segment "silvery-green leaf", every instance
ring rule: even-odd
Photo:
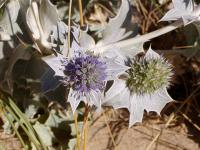
[[[200,11],[198,7],[194,7],[195,4],[194,4],[193,0],[173,0],[173,2],[174,8],[168,11],[160,21],[170,21],[182,19],[184,23],[184,25],[186,25],[194,21],[198,20],[200,13]]]
[[[97,107],[97,111],[100,111],[101,109],[101,102],[103,97],[102,92],[98,91],[91,90],[89,94],[87,95],[86,96],[86,104],[87,102],[89,106],[93,106],[93,105]]]
[[[25,115],[29,118],[33,118],[36,113],[37,113],[38,108],[35,106],[37,105],[29,104],[25,110]]]
[[[58,13],[56,7],[49,1],[51,0],[42,0],[41,3],[39,11],[41,25],[43,29],[45,36],[46,37],[48,37],[53,28],[53,26],[56,26],[59,20],[59,18]]]
[[[144,58],[147,60],[155,59],[159,59],[161,56],[157,53],[151,49],[151,46],[146,53]]]
[[[35,122],[37,123],[33,125],[33,127],[38,135],[42,141],[46,146],[53,146],[54,142],[55,144],[56,139],[53,133],[50,128],[45,125],[38,122]]]
[[[144,52],[143,45],[145,43],[141,42],[139,43],[131,44],[131,43],[127,45],[125,45],[121,47],[120,46],[118,51],[122,56],[132,58],[136,56],[138,54]]]
[[[50,112],[49,116],[45,122],[45,125],[52,128],[58,128],[60,127],[61,129],[61,124],[63,123],[67,123],[67,119],[66,116],[63,115],[62,117],[59,112],[59,111],[52,109]],[[66,126],[68,125],[62,127],[67,130],[67,127]]]
[[[10,35],[13,35],[14,34],[20,30],[17,24],[16,23],[17,18],[19,13],[20,6],[18,0],[10,0],[6,5],[6,7],[3,15],[0,21],[0,24],[1,26],[5,31],[7,33]]]
[[[131,13],[130,4],[128,0],[122,0],[122,3],[119,11],[116,17],[110,20],[108,24],[103,31],[103,37],[101,41],[99,41],[97,45],[102,45],[114,43],[121,40],[125,39],[131,36],[136,36],[137,34],[137,30],[136,32],[137,25],[131,23]]]
[[[72,138],[74,139],[70,139],[68,143],[68,147],[67,150],[74,150],[76,146],[77,140],[76,138]]]
[[[33,38],[37,40],[39,40],[41,38],[41,34],[44,34],[40,32],[43,32],[42,27],[40,21],[38,8],[38,4],[36,2],[32,2],[29,7],[27,11],[26,18],[27,23],[33,35]]]
[[[76,136],[77,135],[75,123],[70,123],[69,125],[71,128],[71,134],[72,136]],[[78,121],[78,127],[80,130],[83,126],[84,125],[82,121]],[[72,115],[73,119],[72,121],[74,121],[74,117]]]
[[[112,102],[111,100],[109,104],[111,104],[109,105],[116,109],[123,108],[127,108],[130,104],[130,93],[126,87],[125,89],[122,90],[124,91],[120,91],[123,93],[119,93],[121,94],[115,96],[115,97],[112,98]]]
[[[3,52],[4,54],[3,49],[3,42],[0,41],[0,63],[4,57],[4,55]]]
[[[148,95],[144,95],[144,97],[140,97],[143,107],[148,111],[154,111],[158,113],[159,114],[166,104],[174,100],[169,96],[169,95],[166,88],[160,88],[159,90],[152,94]]]
[[[11,38],[9,34],[3,31],[3,28],[2,30],[0,26],[0,41],[6,41],[11,40]]]
[[[107,80],[112,80],[116,79],[119,75],[123,74],[125,71],[129,69],[130,68],[123,63],[121,63],[117,62],[117,58],[110,58],[112,59],[107,60],[107,66],[106,70],[107,76]],[[116,59],[116,61],[114,60]]]
[[[51,50],[54,45],[55,48],[54,44],[48,41],[49,37],[51,40],[50,35],[51,32],[52,34],[54,27],[56,27],[59,20],[58,15],[56,9],[53,5],[49,0],[45,0],[38,2],[36,1],[32,1],[27,11],[26,18],[28,26],[32,33],[33,39],[34,40],[35,40],[37,46],[36,46],[39,51],[46,54],[51,54],[52,52]]]
[[[122,55],[121,56],[120,49],[116,47],[113,47],[108,50],[101,53],[100,54],[104,57],[109,60],[109,59],[113,59],[117,62],[121,64],[125,64],[124,63],[126,59],[126,57]],[[94,49],[94,53],[98,55],[99,53],[99,51],[95,51]]]
[[[130,127],[137,122],[141,122],[143,117],[144,110],[150,111],[154,111],[158,113],[159,114],[166,104],[172,101],[174,100],[169,96],[169,95],[166,89],[167,88],[161,88],[155,92],[151,94],[135,95],[134,93],[130,99],[131,104],[129,108],[130,115],[129,126]]]
[[[7,118],[8,116],[13,123],[14,123],[15,119],[14,119],[13,115],[12,115],[9,113],[7,113],[7,117],[4,115],[2,115],[2,119],[3,123],[2,127],[4,131],[4,133],[11,134],[12,134],[13,130],[11,124],[10,124],[8,119]]]
[[[54,40],[59,41],[59,39],[62,44],[65,42],[63,41],[66,40],[67,38],[68,27],[64,22],[60,21],[57,23],[57,26],[54,26],[53,29],[53,34],[52,35]]]
[[[184,25],[186,25],[197,20],[198,20],[198,16],[193,15],[195,16],[188,15],[183,16],[182,18]]]
[[[67,53],[66,51],[68,50],[68,27],[64,22],[60,21],[57,24],[57,26],[53,26],[53,30],[51,36],[50,34],[52,44],[53,43],[57,43],[53,46],[56,51],[63,54],[65,57]]]
[[[75,91],[70,88],[70,90],[68,96],[68,102],[69,102],[72,109],[73,115],[81,101],[84,101],[84,99],[84,97],[78,97],[80,96],[75,92],[77,91]],[[83,98],[82,100],[81,98],[82,98]]]
[[[115,109],[122,108],[128,108],[130,104],[129,97],[130,99],[130,92],[127,88],[125,82],[126,81],[120,80],[115,80],[113,84],[110,89],[106,92],[105,100],[103,101],[102,105],[107,106],[111,106]]]
[[[80,46],[85,49],[89,49],[95,46],[95,42],[93,38],[88,34],[84,31],[81,31],[80,36]]]
[[[23,107],[25,110],[25,115],[28,117],[26,118],[33,119],[39,119],[35,116],[38,112],[39,108],[44,108],[43,104],[42,104],[40,95],[36,94],[34,94],[33,93],[32,98],[28,99],[30,98],[25,99],[27,100],[21,103],[23,103]],[[21,102],[21,99],[20,100]]]
[[[194,5],[193,0],[172,0],[173,2],[174,8],[177,9],[181,10],[185,10],[189,12],[193,10]]]
[[[15,64],[18,60],[29,60],[31,58],[32,54],[31,47],[26,45],[19,45],[14,51],[12,55],[11,55],[8,63],[7,70],[5,76],[5,81],[9,82],[8,83],[8,87],[10,88],[10,92],[12,93],[12,74],[13,68]]]
[[[60,21],[59,21],[57,25],[58,26],[53,27],[53,34],[51,35],[52,37],[53,42],[56,42],[56,45],[54,47],[57,52],[61,53],[65,56],[67,56],[69,47],[68,46],[68,30],[69,30],[67,25],[64,22]],[[79,41],[79,35],[80,29],[76,26],[71,26],[70,35],[71,39],[70,37],[70,42],[71,50],[72,48],[73,52],[75,52],[80,50]],[[74,53],[70,54],[73,55],[73,54]]]
[[[131,58],[138,54],[139,53],[144,52],[143,46],[143,42],[136,43],[130,42],[126,42],[122,44],[120,44],[116,43],[104,45],[101,46],[97,45],[91,49],[91,51],[95,51],[93,52],[104,54],[102,53],[107,53],[108,50],[111,54],[111,49],[112,51],[115,50],[117,54],[118,53],[124,58]],[[124,41],[126,41],[125,39]]]
[[[144,107],[142,105],[140,100],[142,99],[137,99],[136,95],[131,95],[130,100],[129,98],[130,104],[129,108],[128,108],[130,113],[129,120],[129,127],[130,127],[137,122],[142,122],[144,110]]]
[[[126,86],[125,81],[124,80],[116,79],[113,83],[112,85],[106,93],[106,97],[104,101],[103,100],[103,105],[105,103],[120,93],[121,93],[121,92]]]
[[[63,56],[58,54],[58,56],[52,55],[44,57],[43,58],[44,61],[54,70],[55,74],[55,76],[61,76],[61,77],[65,76],[63,70],[64,72],[64,67],[62,62]]]
[[[45,93],[49,91],[54,90],[59,86],[60,86],[61,82],[59,81],[60,77],[59,76],[55,76],[55,72],[51,69],[50,68],[42,75],[41,80],[41,84],[43,92]],[[50,81],[52,82],[49,82]]]

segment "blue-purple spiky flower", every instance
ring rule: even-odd
[[[86,93],[92,91],[90,90],[98,91],[100,90],[101,92],[104,88],[104,82],[107,76],[105,71],[107,67],[105,62],[97,56],[89,55],[84,55],[86,56],[82,56],[76,57],[69,61],[69,62],[65,67],[64,74],[66,75],[65,82],[65,84],[67,80],[67,82],[72,88],[74,90],[81,93]]]
[[[82,101],[90,106],[96,106],[97,108],[101,108],[101,102],[104,96],[104,92],[105,86],[107,81],[117,79],[118,75],[124,73],[129,67],[122,65],[119,61],[117,56],[111,57],[95,55],[93,53],[81,52],[75,55],[71,58],[67,58],[61,55],[57,54],[57,56],[52,55],[45,58],[44,57],[44,61],[55,71],[55,76],[59,76],[62,78],[62,82],[69,89],[69,93],[67,99],[71,106],[73,113],[76,110],[80,102]]]

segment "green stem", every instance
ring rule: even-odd
[[[27,127],[29,132],[28,133],[28,134],[31,133],[33,139],[34,137],[35,141],[38,141],[36,136],[34,135],[38,135],[38,138],[41,144],[43,149],[46,150],[48,149],[46,147],[42,140],[36,132],[34,128],[32,126],[29,121],[26,117],[16,105],[9,97],[8,100],[8,104],[6,105],[10,105],[11,107],[20,119],[26,126]],[[7,107],[10,108],[9,106]]]
[[[26,143],[25,145],[24,141],[18,131],[15,127],[12,121],[9,116],[8,114],[7,116],[7,112],[3,109],[2,110],[5,116],[11,125],[17,136],[21,143],[24,148],[26,148]]]
[[[32,132],[29,131],[31,130],[29,130],[24,126],[22,122],[15,114],[10,107],[6,106],[5,107],[5,108],[14,118],[19,124],[22,128],[24,131],[28,136],[32,142],[33,142],[37,149],[41,149],[39,145],[40,145],[37,140],[35,136],[34,136]]]

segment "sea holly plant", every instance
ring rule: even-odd
[[[146,53],[145,56],[129,58],[123,61],[125,64],[131,68],[123,75],[117,80],[115,80],[112,86],[106,93],[106,99],[103,103],[103,105],[112,106],[116,109],[121,108],[126,108],[130,111],[129,127],[130,127],[137,122],[142,122],[144,110],[150,111],[154,111],[160,113],[163,108],[167,103],[172,101],[172,99],[167,92],[167,87],[169,87],[172,74],[173,76],[172,70],[172,66],[165,59],[160,56],[150,48]]]
[[[90,49],[93,47],[98,47],[99,45],[110,44],[115,43],[121,40],[135,35],[134,31],[127,32],[125,28],[123,27],[123,23],[126,22],[130,24],[129,19],[130,16],[126,17],[130,12],[130,5],[128,1],[124,0],[120,9],[118,16],[112,19],[104,30],[103,33],[103,38],[99,42],[95,43],[94,39],[90,35],[83,31],[78,34],[75,34],[74,43],[79,42],[72,48],[74,56],[71,58],[65,58],[59,54],[57,56],[48,56],[43,59],[55,72],[55,76],[65,77],[64,83],[71,86],[68,96],[68,102],[70,102],[73,112],[75,111],[80,101],[84,101],[87,104],[96,106],[97,108],[101,108],[101,102],[103,99],[103,92],[105,89],[105,85],[107,81],[114,80],[123,72],[129,68],[121,63],[119,62],[122,60],[121,56],[125,57],[128,55],[135,55],[143,50],[135,46],[141,46],[141,44],[130,45],[121,47],[122,46],[114,46],[104,50],[103,48]],[[117,23],[119,24],[113,30],[112,26]],[[80,33],[80,40],[78,41],[77,40]],[[119,30],[121,33],[115,32]],[[119,53],[124,55],[118,55],[118,53]],[[127,11],[121,11],[125,9]],[[132,46],[129,49],[128,46]]]
[[[95,106],[100,109],[101,107],[101,102],[103,98],[103,92],[105,89],[106,82],[110,80],[115,80],[121,72],[123,72],[129,68],[124,65],[119,63],[116,58],[112,58],[112,59],[98,55],[88,51],[76,51],[72,57],[65,57],[61,55],[55,56],[49,56],[44,58],[44,60],[55,72],[55,76],[61,77],[60,81],[69,89],[69,93],[67,99],[71,106],[73,113],[76,110],[80,102],[82,101],[86,103],[86,105]],[[82,48],[77,48],[80,50]]]
[[[68,109],[65,104],[70,104],[74,114],[79,111],[79,104],[83,101],[86,107],[96,107],[99,111],[102,107],[111,106],[116,109],[121,108],[127,108],[130,113],[129,127],[142,120],[144,110],[160,113],[164,106],[173,100],[168,94],[167,89],[170,85],[171,77],[173,75],[172,66],[169,62],[150,48],[145,53],[143,49],[143,43],[161,35],[199,20],[200,7],[191,0],[173,0],[174,8],[167,13],[160,21],[174,21],[173,23],[155,31],[142,35],[138,35],[138,29],[135,24],[131,24],[131,6],[129,0],[122,0],[120,9],[115,17],[109,20],[107,26],[101,32],[102,37],[94,38],[86,30],[82,30],[77,23],[73,23],[66,25],[58,16],[56,8],[49,0],[9,0],[0,4],[0,8],[6,8],[0,19],[0,90],[6,98],[8,94],[24,112],[26,121],[30,121],[37,133],[42,132],[34,137],[41,137],[43,133],[50,136],[47,139],[41,138],[41,141],[50,147],[54,144],[55,134],[51,128],[59,127],[63,122],[68,123],[67,118],[58,115],[52,105],[60,103],[63,107],[55,107],[63,111],[67,114]],[[55,97],[47,96],[49,92],[54,93]],[[37,101],[33,102],[33,97],[37,97]],[[58,96],[61,101],[56,101]],[[144,55],[137,55],[142,52]],[[41,108],[44,114],[40,113]],[[6,87],[3,83],[8,83]],[[46,103],[44,106],[40,102]],[[21,113],[16,119],[20,118]],[[26,101],[26,107],[23,105]]]

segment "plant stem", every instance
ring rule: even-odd
[[[183,24],[184,23],[180,20],[179,20],[175,22],[170,25],[167,26],[162,28],[146,34],[139,36],[138,36],[125,40],[113,43],[110,43],[106,45],[102,45],[96,46],[93,48],[91,48],[91,50],[98,49],[103,49],[103,51],[105,51],[111,48],[112,47],[116,47],[120,48],[129,47],[127,46],[135,44],[148,41],[154,38],[169,32],[174,30],[182,26]]]
[[[80,19],[80,25],[83,26],[84,25],[83,18],[83,13],[82,4],[82,0],[78,0],[79,9]]]
[[[76,128],[77,142],[77,149],[80,150],[80,138],[78,125],[77,116],[76,112],[74,112],[75,128]]]
[[[84,150],[87,150],[87,141],[88,127],[88,121],[89,107],[87,104],[85,107],[84,121],[84,125],[83,123],[84,127],[83,126],[84,137],[84,144],[83,147],[84,145]]]
[[[84,150],[87,150],[87,140],[88,126],[88,119],[86,119],[84,126]]]
[[[8,103],[6,104],[6,108],[9,108],[6,110],[10,110],[9,112],[13,114],[13,118],[14,116],[15,118],[19,122],[21,126],[29,137],[29,138],[34,140],[33,143],[34,143],[35,140],[35,142],[36,144],[40,146],[41,144],[42,148],[42,149],[47,150],[47,148],[43,142],[41,138],[37,133],[33,127],[30,123],[28,119],[21,111],[15,103],[9,98],[8,99]],[[15,114],[16,112],[16,116]],[[20,123],[21,122],[23,123]]]
[[[72,4],[72,0],[70,0],[69,5],[68,19],[68,48],[67,55],[69,58],[71,54],[70,50],[71,44],[70,45],[71,41],[70,42],[71,34],[71,14]]]
[[[115,142],[112,132],[108,123],[107,117],[105,113],[103,112],[104,121],[105,121],[109,134],[113,144],[114,148],[115,150],[117,146],[117,144]]]
[[[3,108],[3,112],[5,116],[11,125],[18,138],[21,143],[23,147],[23,148],[27,149],[27,147],[25,143],[20,134],[16,128],[14,124],[10,118],[10,117],[4,109]]]

